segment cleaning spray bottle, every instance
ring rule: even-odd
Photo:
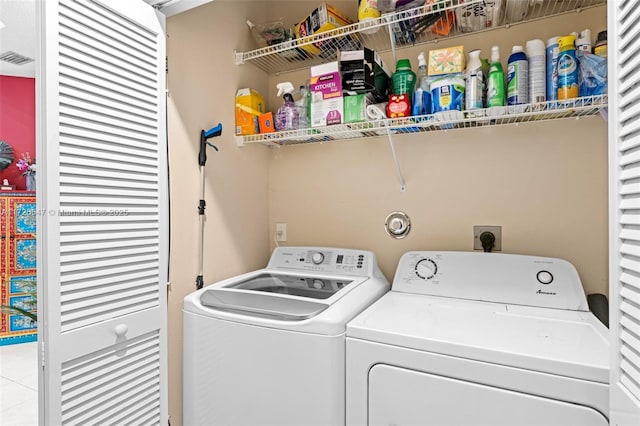
[[[483,100],[485,81],[482,67],[482,63],[480,59],[481,49],[476,49],[469,52],[469,59],[466,71],[465,72],[466,85],[465,90],[465,109],[468,111],[483,108]]]
[[[278,110],[274,121],[276,130],[295,130],[299,128],[299,110],[293,99],[294,87],[290,81],[277,84],[278,91],[277,96],[282,96],[284,103]]]
[[[431,113],[431,97],[427,72],[427,65],[425,56],[422,51],[418,56],[418,62],[419,66],[417,75],[416,88],[413,95],[412,111],[411,115],[414,116],[429,114]]]
[[[299,91],[298,89],[299,97],[295,102],[295,103],[298,108],[299,118],[298,129],[304,129],[310,127],[310,118],[307,113],[309,111],[308,100],[308,84],[304,84],[300,86]]]
[[[487,89],[487,107],[489,108],[488,115],[493,116],[503,114],[506,101],[505,96],[505,83],[504,72],[502,68],[500,60],[499,47],[494,45],[491,50],[491,63],[488,74]]]

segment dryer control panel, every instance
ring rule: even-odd
[[[375,254],[369,251],[319,247],[279,247],[274,250],[267,268],[315,272],[320,272],[326,274],[364,276],[372,276],[375,268],[377,268]]]
[[[579,276],[573,265],[563,259],[494,253],[459,252],[430,252],[416,251],[406,253],[401,257],[392,286],[392,291],[510,304],[571,310],[588,311],[588,305]]]

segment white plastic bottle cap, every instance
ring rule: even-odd
[[[532,56],[545,55],[545,45],[543,41],[539,39],[535,39],[527,41],[526,46],[526,52],[527,56]]]

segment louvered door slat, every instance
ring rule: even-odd
[[[151,105],[123,98],[117,98],[111,94],[108,90],[100,89],[102,93],[96,93],[98,88],[80,84],[80,82],[76,82],[72,86],[66,85],[64,96],[61,96],[61,103],[67,104],[75,102],[84,105],[88,104],[92,107],[101,107],[112,113],[122,112],[130,115],[132,119],[142,121],[153,124],[153,120],[147,116],[152,113],[153,109]]]
[[[153,282],[159,277],[155,276],[150,276],[147,280],[127,281],[123,283],[111,283],[101,287],[91,286],[93,294],[89,300],[80,291],[70,292],[66,291],[66,285],[61,292],[61,300],[63,304],[67,304],[69,310],[73,309],[73,304],[85,303],[87,300],[98,303],[114,303],[113,294],[117,293],[119,300],[123,298],[128,300],[134,297],[145,297],[157,289],[153,287]],[[87,288],[91,287],[87,284]]]
[[[137,181],[156,182],[157,184],[158,176],[155,172],[144,172],[140,170],[119,170],[111,168],[107,168],[101,169],[95,166],[90,167],[83,165],[75,163],[60,164],[60,175],[61,181],[67,177],[78,177],[85,176],[88,182],[94,182],[115,185],[121,182],[128,182],[135,184],[130,177],[134,174]]]
[[[144,182],[140,181],[134,182],[128,181],[116,182],[101,180],[94,178],[87,181],[87,177],[83,178],[76,175],[66,175],[61,177],[61,181],[64,183],[66,188],[71,188],[75,186],[86,186],[90,185],[94,188],[119,188],[128,189],[132,188],[137,189],[151,189],[155,186],[153,182]]]
[[[629,121],[629,124],[625,128],[624,132],[621,132],[621,150],[625,151],[633,149],[637,149],[640,147],[640,143],[636,137],[640,134],[640,121],[637,112],[634,120]],[[640,102],[640,97],[634,102]],[[638,88],[639,93],[640,92],[640,88]]]
[[[621,34],[628,33],[633,30],[635,26],[634,22],[638,20],[640,16],[640,10],[633,8],[626,9],[626,13],[623,14],[624,18],[621,20],[621,24],[620,29]]]
[[[632,149],[628,150],[625,150],[625,155],[623,159],[621,165],[624,166],[630,164],[634,165],[637,164],[640,159],[640,150],[638,149]]]
[[[70,46],[62,49],[60,54],[66,57],[65,66],[62,71],[63,75],[71,79],[76,78],[83,80],[90,78],[105,82],[100,85],[105,87],[105,84],[114,84],[120,86],[122,90],[127,90],[137,92],[150,102],[154,101],[152,97],[145,95],[148,91],[150,82],[143,78],[138,74],[130,71],[126,72],[112,64],[100,63],[101,67],[97,67],[95,58],[84,52],[71,51]]]
[[[640,107],[638,106],[638,102],[640,98],[632,96],[627,97],[628,104],[622,112],[621,110],[620,118],[623,122],[632,123],[637,120],[640,115]],[[621,131],[621,136],[622,140],[626,140],[629,137],[624,137],[623,134],[627,132],[627,127],[625,126],[623,131]],[[631,95],[635,95],[637,90],[631,90]],[[640,67],[640,55],[637,63],[636,66]],[[634,72],[634,69],[630,69],[630,72]]]
[[[81,244],[61,244],[60,251],[63,253],[71,255],[75,253],[92,252],[99,251],[107,253],[111,251],[118,250],[121,248],[131,248],[140,247],[152,245],[157,247],[159,240],[154,237],[141,239],[118,239],[118,247],[114,247],[112,243],[114,240],[84,242]]]
[[[633,319],[626,317],[620,321],[621,326],[625,329],[634,334],[637,336],[640,336],[640,321],[637,321]]]
[[[158,279],[157,272],[154,268],[147,268],[145,269],[138,269],[121,274],[98,277],[94,277],[89,280],[73,280],[66,277],[61,288],[61,300],[65,300],[66,297],[73,297],[80,295],[79,297],[84,297],[82,292],[90,289],[93,293],[98,294],[105,292],[117,292],[124,291],[135,286],[146,285],[151,281]]]
[[[64,75],[60,75],[60,83],[61,87],[70,92],[61,94],[61,98],[65,100],[70,100],[74,97],[92,96],[96,98],[103,97],[110,102],[120,102],[123,106],[128,106],[136,109],[139,114],[146,112],[146,115],[150,114],[154,109],[156,105],[147,99],[131,98],[126,95],[126,90],[120,88],[111,90],[109,86],[95,80],[93,84],[87,82],[91,77],[86,75],[80,80],[74,80]]]
[[[112,12],[99,3],[81,2],[74,8],[65,8],[63,4],[63,13],[67,14],[72,13],[78,13],[81,21],[89,19],[107,31],[114,30],[110,34],[118,43],[131,44],[142,53],[146,55],[152,60],[155,58],[148,51],[153,50],[158,41],[156,37],[148,31],[131,22],[115,19]]]
[[[110,275],[124,274],[138,270],[142,268],[159,268],[159,263],[150,263],[148,262],[143,264],[136,262],[122,263],[116,267],[110,268],[108,272],[104,273],[105,276]],[[61,282],[68,280],[76,281],[79,280],[89,280],[97,275],[91,271],[81,271],[64,272],[61,277]]]
[[[619,176],[620,180],[625,181],[636,179],[640,178],[640,165],[634,164],[630,166],[628,165],[620,169]],[[618,164],[616,167],[620,165]]]
[[[126,117],[121,113],[119,118],[112,114],[108,114],[103,111],[95,110],[91,111],[76,103],[75,106],[61,105],[60,111],[63,116],[72,116],[77,119],[81,120],[85,123],[100,123],[100,125],[110,129],[117,128],[121,129],[125,128],[129,131],[134,132],[145,137],[157,135],[157,128],[141,124],[137,122],[131,121],[130,117]],[[94,128],[93,131],[99,131],[99,128]],[[143,156],[142,161],[146,160]]]
[[[620,189],[620,195],[624,195],[622,196],[629,195],[640,194],[640,179],[635,179],[633,180],[628,180],[625,186],[624,187]]]
[[[83,118],[84,113],[83,111],[79,111],[72,116],[68,115],[61,116],[61,122],[64,126],[82,128],[94,132],[94,136],[98,136],[102,133],[118,135],[121,137],[153,144],[154,137],[157,137],[157,131],[154,133],[147,130],[143,131],[138,131],[131,126],[124,127],[120,126],[113,126],[108,123],[101,122],[97,117],[91,119]]]
[[[634,214],[625,214],[620,216],[620,223],[624,225],[627,225],[636,226],[640,225],[640,215]]]
[[[633,80],[632,70],[638,63],[638,58],[635,56],[640,49],[640,42],[636,39],[630,38],[625,46],[622,47],[621,54],[621,69],[622,73],[620,77],[622,80],[620,88],[626,96],[628,95],[627,91],[634,86],[628,83]],[[624,105],[628,105],[626,99]]]
[[[632,255],[630,256],[640,257],[640,247],[636,244],[632,244],[626,243],[628,244],[622,244],[620,250],[620,251],[626,255]]]
[[[153,46],[141,46],[141,51],[125,44],[126,37],[124,37],[120,34],[114,37],[110,37],[100,32],[99,25],[91,27],[83,24],[82,21],[71,19],[65,11],[61,11],[60,20],[61,25],[73,29],[73,33],[61,32],[61,47],[65,47],[80,52],[87,52],[98,61],[106,63],[120,66],[125,69],[129,69],[144,76],[155,70],[155,67],[151,64],[152,60],[146,55],[146,51],[153,48]],[[150,83],[155,79],[148,77]],[[151,83],[149,87],[154,87]],[[86,18],[81,16],[80,19]]]
[[[622,199],[620,204],[620,208],[625,210],[632,209],[637,210],[635,209],[640,209],[640,197],[632,196],[634,197],[626,197]]]
[[[633,302],[637,307],[640,307],[640,287],[637,281],[630,283],[625,283],[626,285],[622,288],[620,293],[622,297],[629,301]],[[640,345],[638,348],[640,349]]]
[[[46,282],[47,306],[46,357],[55,376],[47,383],[46,423],[69,425],[104,424],[167,424],[166,331],[166,286],[168,226],[167,217],[167,169],[165,123],[165,36],[155,11],[140,0],[48,0],[42,3],[46,25],[45,72],[47,140],[39,149],[47,163],[47,178],[41,186],[46,204],[42,205],[39,226],[46,230],[42,240],[48,264]]]
[[[61,143],[70,148],[77,147],[84,147],[91,150],[99,155],[103,153],[117,153],[121,155],[134,156],[139,156],[144,159],[157,158],[158,153],[156,151],[148,150],[132,146],[128,143],[122,143],[122,141],[116,141],[112,142],[108,141],[97,141],[90,137],[90,135],[87,131],[84,136],[74,135],[65,135],[61,139]],[[79,129],[73,129],[77,131]]]
[[[108,416],[123,411],[150,406],[132,398],[122,399],[123,390],[122,386],[127,380],[135,382],[141,376],[134,370],[139,369],[146,380],[138,382],[138,394],[147,397],[147,403],[155,400],[155,406],[160,405],[157,399],[158,389],[158,373],[161,361],[158,356],[159,340],[157,335],[134,339],[124,344],[113,346],[92,356],[83,358],[80,368],[72,363],[63,366],[62,373],[64,378],[62,387],[63,417],[64,424],[103,424],[108,421]],[[143,346],[135,345],[142,340]],[[148,383],[155,383],[149,388]],[[127,378],[127,373],[132,375]]]

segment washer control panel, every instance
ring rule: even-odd
[[[588,310],[586,298],[579,276],[573,265],[563,259],[493,253],[461,252],[428,252],[417,251],[406,253],[401,257],[392,286],[392,291],[501,303],[584,311]]]
[[[366,276],[371,276],[376,262],[375,256],[372,252],[366,251],[346,249],[311,247],[279,247],[274,251],[267,268],[306,271],[315,271],[328,274]]]

